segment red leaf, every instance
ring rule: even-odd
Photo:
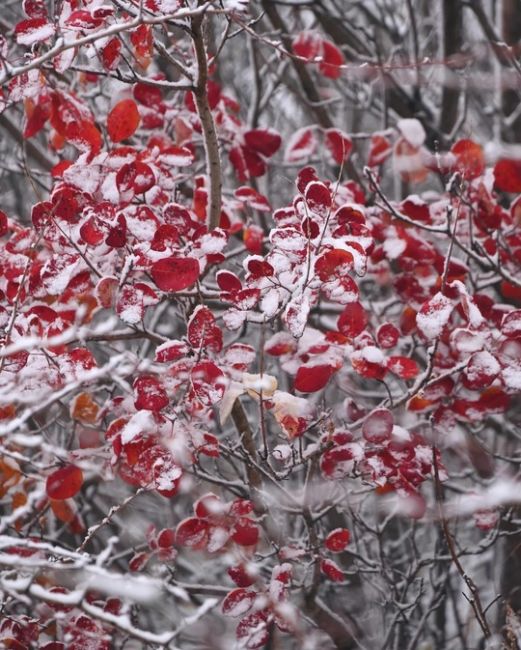
[[[231,534],[232,540],[237,544],[241,546],[252,546],[257,543],[259,536],[259,531],[257,525],[250,518],[242,517],[234,525]]]
[[[340,569],[336,563],[329,559],[322,559],[320,565],[321,571],[331,580],[337,582],[344,582],[345,578],[343,571]]]
[[[378,408],[371,412],[363,424],[362,431],[364,438],[369,442],[376,444],[380,444],[386,440],[390,439],[394,424],[394,419],[391,411],[385,408]]]
[[[153,48],[153,35],[151,26],[142,23],[141,25],[131,32],[130,38],[131,42],[134,47],[134,53],[138,63],[141,67],[145,69],[150,65]]]
[[[80,235],[83,241],[89,245],[96,246],[100,244],[105,238],[105,234],[97,220],[93,215],[85,222],[84,222],[80,228]]]
[[[418,328],[425,338],[429,340],[435,339],[441,335],[451,316],[454,306],[452,300],[440,292],[437,292],[430,300],[423,304],[419,312],[416,316],[416,323]]]
[[[386,367],[380,363],[373,363],[364,359],[362,355],[356,355],[355,352],[351,358],[351,363],[353,364],[353,368],[357,373],[363,377],[367,377],[367,379],[378,379],[380,380],[384,378],[387,371]]]
[[[159,548],[170,548],[174,545],[175,541],[175,531],[171,528],[164,528],[158,533],[157,538],[157,544]]]
[[[132,193],[129,199],[133,198],[133,194],[143,194],[154,186],[155,182],[155,177],[153,172],[149,165],[139,161],[135,161],[124,165],[120,168],[116,176],[116,184],[120,194],[131,191]]]
[[[209,492],[200,497],[194,504],[193,508],[197,517],[202,518],[208,518],[214,516],[219,516],[225,513],[226,509],[226,505],[221,501],[220,497],[211,492]]]
[[[341,66],[346,62],[343,54],[339,48],[331,42],[324,40],[322,44],[322,55],[323,59],[319,66],[319,71],[326,77],[333,79],[339,78],[341,73]]]
[[[388,349],[394,347],[397,343],[399,339],[400,333],[398,329],[394,325],[390,323],[383,323],[378,329],[376,335],[377,340],[380,347],[384,349]]]
[[[322,46],[322,40],[319,35],[313,32],[301,32],[296,38],[293,43],[293,51],[296,55],[308,60],[313,60],[321,54]]]
[[[232,516],[244,516],[249,514],[254,511],[254,506],[252,502],[248,499],[236,498],[231,504],[229,510],[229,514]]]
[[[255,583],[255,576],[250,576],[247,571],[246,567],[243,565],[239,565],[237,566],[233,566],[228,568],[227,572],[230,577],[233,581],[238,587],[246,587],[250,586]]]
[[[209,531],[209,526],[207,522],[202,519],[196,517],[192,517],[183,520],[178,525],[176,529],[175,536],[178,544],[197,550],[203,549],[207,546]]]
[[[129,569],[136,572],[143,569],[147,563],[150,557],[148,553],[144,552],[138,552],[130,559],[129,564]]]
[[[496,358],[488,351],[484,350],[473,353],[463,374],[463,382],[466,387],[472,390],[480,390],[486,388],[492,383],[499,373],[502,368]]]
[[[260,610],[249,614],[243,618],[237,626],[236,633],[237,638],[241,640],[239,647],[245,648],[249,650],[253,650],[264,647],[270,637],[269,633],[266,610]]]
[[[153,411],[158,411],[169,405],[169,399],[164,388],[158,379],[152,375],[142,375],[135,380],[133,385],[135,397],[134,407],[139,410],[141,409]]]
[[[402,356],[392,356],[387,359],[387,368],[389,371],[403,379],[410,379],[416,377],[419,372],[418,364],[413,359]]]
[[[505,315],[502,321],[501,326],[501,332],[509,338],[517,338],[521,337],[521,310],[514,310]]]
[[[65,132],[65,138],[81,151],[89,151],[92,153],[97,153],[101,148],[102,138],[100,132],[91,120],[79,120],[68,125]]]
[[[263,245],[264,237],[264,231],[260,227],[253,224],[249,226],[244,228],[243,233],[243,239],[246,249],[252,254],[261,254]]]
[[[336,369],[329,365],[316,365],[314,366],[301,366],[298,370],[295,379],[294,386],[295,390],[306,393],[319,391],[326,386],[330,378],[336,371]]]
[[[55,31],[54,25],[48,21],[46,17],[38,17],[20,21],[16,26],[14,31],[17,43],[21,45],[29,46],[47,40],[53,36]]]
[[[187,335],[189,343],[194,349],[198,351],[205,348],[216,352],[220,352],[223,345],[223,335],[221,330],[216,324],[215,318],[209,309],[205,306],[199,305],[194,311],[190,318],[187,329]]]
[[[240,280],[237,275],[227,270],[219,270],[216,275],[217,283],[221,291],[230,292],[240,291],[242,289],[242,285]]]
[[[168,341],[156,348],[155,361],[162,363],[166,363],[170,361],[175,361],[187,355],[189,351],[189,347],[184,341],[172,340],[173,341]]]
[[[339,165],[340,165],[349,158],[352,148],[352,142],[348,135],[337,129],[327,129],[325,132],[325,144],[331,154],[334,161]]]
[[[386,159],[392,154],[392,148],[391,144],[387,138],[378,134],[371,135],[371,140],[367,163],[369,167],[375,167],[384,163]]]
[[[481,146],[473,141],[468,139],[460,139],[451,147],[451,151],[456,157],[456,167],[465,178],[472,179],[483,174],[485,167],[485,159],[483,150]]]
[[[2,211],[0,209],[0,237],[2,237],[7,234],[9,228],[8,225],[8,218],[6,214]]]
[[[118,37],[114,37],[109,40],[107,44],[102,48],[101,53],[102,62],[105,69],[112,70],[116,68],[120,60],[121,42]]]
[[[133,88],[133,96],[138,102],[150,108],[157,108],[162,102],[162,95],[161,88],[145,83],[139,82]]]
[[[171,167],[182,167],[191,165],[194,160],[194,156],[191,150],[187,147],[170,146],[161,150],[161,154],[159,159],[162,166]]]
[[[51,106],[50,101],[40,100],[28,114],[28,117],[23,134],[23,138],[31,138],[41,130],[49,118],[51,113]]]
[[[93,16],[91,12],[84,10],[77,10],[72,12],[66,21],[67,26],[80,30],[86,30],[95,29],[100,26],[103,22],[102,18]]]
[[[206,455],[213,458],[217,458],[220,456],[219,441],[217,437],[212,434],[208,433],[203,434],[204,443],[197,447],[197,453]]]
[[[219,401],[222,397],[224,393],[226,384],[225,376],[221,369],[214,363],[210,361],[202,361],[193,366],[190,376],[193,391],[192,395],[204,405],[209,406]]]
[[[354,455],[352,450],[347,444],[339,447],[335,447],[327,451],[322,455],[320,463],[321,469],[323,473],[326,477],[331,479],[340,478],[346,475],[352,468]]]
[[[112,142],[118,143],[132,136],[138,127],[140,120],[139,112],[135,101],[131,99],[125,99],[117,103],[110,112],[107,119],[107,128],[108,134]]]
[[[254,591],[242,588],[236,588],[229,592],[222,603],[222,612],[225,616],[236,617],[242,616],[251,609],[256,598],[256,594]]]
[[[43,18],[47,17],[47,10],[44,3],[44,0],[23,0],[23,10],[26,15],[30,18]]]
[[[247,264],[248,270],[254,278],[266,277],[270,277],[274,275],[274,269],[272,265],[264,260],[260,258],[254,259],[248,259]]]
[[[246,147],[236,146],[229,151],[229,158],[236,171],[238,177],[241,182],[244,182],[251,178],[259,177],[265,174],[266,170],[266,165],[260,156],[254,151]]]
[[[281,147],[281,136],[274,129],[254,129],[244,133],[244,139],[247,146],[257,152],[267,157],[271,157]]]
[[[367,322],[367,317],[364,309],[358,301],[347,304],[340,316],[337,323],[338,330],[344,335],[350,338],[354,338],[360,334],[365,329]]]
[[[189,287],[195,283],[198,279],[200,270],[198,261],[194,258],[176,257],[169,257],[156,261],[151,268],[151,275],[159,289],[169,292],[180,291]]]
[[[315,151],[317,144],[313,129],[309,127],[304,127],[304,128],[297,130],[288,140],[284,156],[286,162],[296,163],[306,161]]]
[[[353,268],[353,257],[351,253],[342,249],[334,249],[329,251],[328,251],[318,258],[315,263],[315,271],[320,279],[324,282],[336,277],[341,277],[346,276],[347,272]]]
[[[495,186],[499,190],[510,193],[517,193],[521,192],[521,160],[501,159],[496,164],[494,168]]]
[[[407,216],[413,220],[425,223],[431,223],[431,218],[428,204],[421,200],[417,195],[414,195],[409,197],[400,204],[400,210]]]
[[[349,542],[350,538],[350,534],[348,530],[344,528],[339,528],[329,533],[327,537],[324,542],[325,547],[332,552],[336,553],[341,552],[345,549]]]
[[[83,473],[81,469],[75,465],[69,464],[55,471],[47,477],[46,484],[46,492],[49,498],[59,500],[67,499],[76,495],[79,491],[83,483]]]
[[[113,248],[122,248],[126,243],[127,230],[125,218],[123,214],[119,214],[116,221],[116,225],[109,228],[109,232],[105,241],[107,245]]]
[[[252,209],[264,212],[270,212],[271,208],[267,198],[249,186],[243,186],[234,191],[234,193],[236,198],[245,204],[249,205]]]
[[[159,298],[155,291],[147,284],[139,282],[133,285],[127,284],[120,290],[116,306],[116,312],[123,321],[132,325],[139,323],[143,318],[147,307],[155,305],[159,302]]]
[[[331,192],[322,182],[312,181],[306,186],[305,193],[305,198],[306,202],[311,209],[319,212],[323,212],[332,205],[332,201]]]

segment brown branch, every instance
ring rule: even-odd
[[[461,563],[456,550],[454,540],[450,532],[443,508],[443,490],[440,479],[438,463],[436,454],[437,448],[433,444],[432,451],[432,459],[434,478],[435,496],[441,528],[453,563],[465,584],[471,593],[471,597],[467,599],[471,606],[475,614],[476,618],[486,640],[491,637],[491,633],[482,604],[478,588],[472,579],[467,573]]]
[[[204,42],[203,29],[204,13],[191,18],[192,34],[198,70],[198,75],[194,90],[195,101],[202,129],[206,159],[207,171],[210,183],[209,194],[209,200],[207,208],[207,224],[209,231],[219,226],[222,201],[222,178],[219,148],[215,125],[209,104],[207,90],[208,72],[207,55]]]
[[[457,0],[443,0],[443,32],[444,36],[443,45],[443,58],[448,61],[458,56],[461,50],[463,42],[463,15],[461,3]],[[450,134],[457,122],[460,96],[460,89],[452,87],[443,83],[441,105],[440,130],[445,134]],[[445,71],[445,75],[451,75],[450,69]]]

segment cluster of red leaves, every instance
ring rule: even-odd
[[[222,550],[230,541],[242,546],[253,547],[257,544],[259,537],[259,530],[257,524],[250,516],[253,512],[253,505],[251,501],[243,499],[237,499],[230,503],[223,503],[217,495],[210,493],[198,499],[194,505],[194,517],[187,518],[178,524],[176,531],[177,544],[197,550],[205,550],[212,553]]]
[[[396,171],[406,183],[420,183],[435,174],[463,182],[465,201],[450,185],[445,192],[372,206],[357,182],[322,180],[313,167],[305,166],[297,173],[295,196],[288,206],[275,208],[269,228],[260,228],[255,218],[272,212],[269,198],[246,183],[265,174],[284,144],[274,128],[248,128],[240,117],[240,106],[213,79],[207,82],[207,98],[223,149],[241,186],[225,194],[218,229],[207,229],[209,180],[192,172],[203,158],[202,129],[194,96],[187,91],[183,103],[168,98],[157,85],[138,82],[95,116],[80,95],[51,84],[36,70],[11,80],[8,101],[24,101],[24,138],[45,137],[55,152],[77,150],[75,159],[63,159],[53,168],[54,185],[48,198],[33,205],[30,228],[0,212],[1,253],[0,324],[5,331],[2,371],[19,402],[1,406],[1,422],[13,419],[28,393],[72,387],[70,417],[81,430],[78,445],[85,455],[70,452],[40,480],[54,516],[77,534],[85,529],[74,502],[81,496],[85,477],[95,478],[88,450],[107,452],[111,459],[99,472],[170,498],[178,496],[183,476],[206,460],[217,461],[225,449],[215,427],[215,406],[244,394],[274,416],[285,442],[300,438],[302,463],[307,452],[316,453],[324,480],[360,479],[378,494],[395,493],[409,502],[407,514],[420,519],[427,505],[420,488],[436,472],[446,478],[439,451],[416,426],[402,427],[399,418],[427,413],[433,426],[445,431],[506,411],[521,388],[521,310],[497,303],[485,290],[476,290],[470,266],[476,258],[489,271],[502,273],[497,289],[509,303],[521,300],[517,277],[521,260],[521,202],[518,197],[508,206],[503,193],[521,193],[521,162],[501,158],[488,175],[482,146],[466,138],[436,157],[425,146],[425,131],[417,119],[400,120],[394,133],[374,133],[362,154],[375,177],[391,157]],[[236,586],[222,601],[223,615],[240,618],[236,634],[246,648],[264,646],[274,625],[284,633],[296,629],[296,615],[289,603],[293,573],[301,570],[297,560],[316,562],[326,579],[343,583],[346,573],[328,554],[345,552],[351,538],[347,528],[323,532],[321,548],[281,549],[268,581],[241,563],[227,571]],[[264,540],[252,500],[226,501],[210,492],[193,503],[193,515],[168,528],[147,531],[147,549],[133,555],[129,570],[142,571],[152,559],[172,564],[184,550],[210,554],[238,551],[249,559]],[[87,344],[76,345],[72,330],[112,314],[138,333],[154,308],[173,299],[188,298],[179,340],[153,335],[153,359],[132,366],[128,393],[112,395],[101,405],[83,388],[102,370]],[[285,142],[284,161],[303,164],[323,149],[327,162],[343,171],[354,145],[348,133],[313,125],[298,130]],[[302,32],[293,40],[293,53],[330,80],[338,79],[346,62],[341,50],[315,32]],[[111,36],[96,54],[106,72],[117,69],[123,46],[129,47],[141,72],[147,72],[153,52],[152,28],[144,23],[125,36]],[[61,32],[77,38],[109,25],[115,10],[63,0],[58,22]],[[57,32],[40,0],[24,0],[25,19],[14,28],[15,38],[21,46],[45,45]],[[67,615],[61,622],[71,648],[85,648],[95,636],[101,649],[111,647],[106,627],[72,607],[60,606]],[[36,478],[24,479],[18,462],[0,459],[0,497],[12,490],[13,509],[24,505]],[[263,343],[267,363],[276,376],[247,374],[258,358],[255,347],[233,337],[251,323],[279,328]],[[384,383],[389,395],[375,409],[360,395],[324,412],[332,428],[326,432],[313,420],[337,389],[352,394],[359,386],[380,389]],[[39,633],[31,619],[1,622],[0,638],[10,647],[34,643]],[[70,47],[51,62],[59,73],[72,64],[80,51]],[[241,231],[245,256],[230,264],[225,250]],[[469,261],[447,255],[447,236],[453,232]],[[392,296],[390,315],[372,307],[373,294]],[[202,303],[206,289],[226,307],[220,315]],[[89,598],[105,611],[119,614],[120,601]],[[477,525],[485,529],[495,524],[494,513],[477,511]],[[41,338],[44,351],[18,348],[17,341]],[[325,302],[334,309],[332,318],[314,318]],[[392,391],[400,391],[402,411],[393,410]],[[295,446],[280,461],[292,471]],[[291,377],[288,392],[278,389],[277,378]],[[86,74],[81,80],[85,88],[98,80]],[[159,12],[157,0],[146,0],[147,9]],[[177,190],[189,179],[187,198]]]

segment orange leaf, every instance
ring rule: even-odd
[[[49,499],[50,505],[53,512],[56,518],[65,523],[69,523],[73,521],[75,517],[77,508],[73,500],[72,499],[60,500]]]
[[[107,128],[110,139],[115,143],[120,142],[132,136],[138,127],[140,122],[140,118],[137,106],[134,100],[130,99],[126,99],[117,103],[108,115],[107,122]]]
[[[71,414],[72,418],[84,424],[93,424],[96,422],[99,411],[99,406],[95,403],[90,394],[86,393],[79,393],[74,399],[71,406]]]
[[[18,463],[14,460],[6,457],[7,458],[0,458],[0,498],[4,496],[12,486],[16,485],[22,477]]]

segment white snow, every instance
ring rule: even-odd
[[[424,128],[419,120],[412,118],[406,118],[398,121],[397,126],[404,139],[413,147],[418,148],[425,142],[426,134]]]
[[[431,340],[440,336],[445,326],[448,322],[454,308],[453,302],[449,298],[438,292],[431,300],[424,304],[416,317],[416,321],[418,328],[427,339]]]

